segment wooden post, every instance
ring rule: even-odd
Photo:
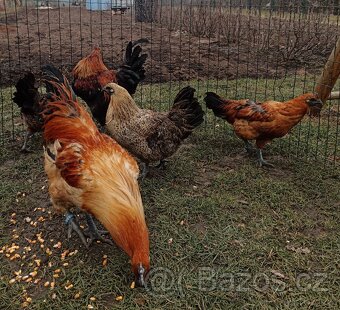
[[[340,38],[338,38],[336,45],[330,55],[321,75],[318,80],[316,85],[315,90],[319,95],[320,99],[325,103],[329,97],[334,86],[340,74]]]
[[[333,93],[332,91],[328,98],[328,100],[339,99],[340,99],[340,91],[334,91]]]

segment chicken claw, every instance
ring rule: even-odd
[[[27,145],[29,140],[33,135],[31,132],[27,131],[25,135],[24,142],[20,151],[23,153],[30,153],[32,152],[28,147]]]
[[[272,164],[268,162],[263,159],[262,150],[260,149],[258,149],[258,154],[259,166],[262,167],[268,167],[273,168],[276,167]]]
[[[65,215],[65,223],[68,227],[68,231],[67,235],[69,240],[71,237],[72,231],[74,231],[76,232],[87,249],[88,249],[89,245],[80,227],[75,218],[75,215],[70,212],[67,212]]]
[[[141,171],[138,178],[142,181],[143,181],[148,174],[149,172],[149,164],[147,163],[141,162],[140,165]]]
[[[158,165],[155,166],[155,167],[160,169],[165,170],[166,166],[166,164],[168,161],[164,159],[161,159]]]
[[[94,241],[100,241],[107,244],[114,245],[113,241],[102,236],[103,235],[110,234],[106,231],[98,230],[98,229],[92,217],[87,212],[86,215],[86,219],[88,226],[88,227],[84,232],[89,239],[88,244],[89,247],[93,242]]]

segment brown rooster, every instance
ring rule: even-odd
[[[106,116],[106,128],[112,137],[121,145],[145,164],[145,168],[142,173],[142,178],[147,174],[149,162],[160,161],[160,166],[164,166],[164,159],[171,156],[176,152],[183,140],[191,134],[194,128],[200,125],[203,121],[204,113],[198,101],[194,96],[195,89],[188,86],[184,88],[177,94],[170,112],[157,112],[139,108],[134,101],[126,89],[114,83],[109,83],[103,90],[106,96],[105,100],[109,102],[109,106]]]
[[[250,100],[230,100],[224,99],[212,92],[208,92],[204,99],[208,108],[213,110],[214,114],[218,117],[224,119],[229,123],[233,125],[236,135],[244,141],[247,152],[251,152],[252,145],[248,140],[255,140],[258,152],[258,157],[260,166],[274,166],[264,160],[262,154],[262,150],[265,145],[275,138],[279,138],[285,136],[294,126],[298,124],[310,108],[321,110],[322,102],[316,94],[307,93],[285,102],[268,101],[261,103],[256,103]]]
[[[27,72],[23,77],[19,79],[15,86],[16,90],[13,95],[14,95],[12,100],[17,104],[20,109],[22,117],[26,126],[26,133],[23,145],[20,151],[29,151],[27,144],[30,137],[37,132],[42,131],[43,121],[40,115],[41,109],[46,99],[44,95],[40,95],[38,89],[38,82],[35,77],[33,73]]]
[[[58,70],[51,66],[46,66],[44,70],[48,95],[47,93],[48,102],[43,109],[45,152],[45,168],[49,181],[49,191],[52,203],[55,208],[65,213],[67,222],[71,229],[76,229],[78,234],[82,235],[73,215],[68,211],[74,206],[86,212],[91,239],[101,238],[90,215],[95,216],[109,232],[116,244],[129,255],[133,271],[138,285],[144,285],[144,278],[150,267],[149,256],[149,244],[148,231],[145,220],[142,201],[137,180],[139,172],[137,163],[120,145],[107,135],[100,133],[92,119],[82,105],[78,103],[67,80]],[[82,240],[86,240],[83,235]]]
[[[119,67],[117,71],[108,69],[104,64],[100,49],[96,46],[90,55],[80,60],[74,68],[72,72],[74,79],[72,86],[77,96],[81,97],[87,104],[89,106],[94,117],[102,126],[105,124],[105,120],[108,104],[103,98],[101,90],[104,86],[111,82],[117,83],[126,89],[131,95],[135,93],[137,86],[145,77],[145,71],[143,67],[147,57],[147,54],[141,54],[142,50],[138,43],[148,42],[147,39],[141,39],[133,43],[129,42],[126,49],[124,63]]]

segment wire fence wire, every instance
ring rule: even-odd
[[[62,68],[65,73],[69,73],[77,62],[91,51],[95,44],[101,47],[105,63],[109,68],[116,68],[122,63],[124,50],[128,41],[146,37],[147,41],[142,47],[149,55],[146,65],[146,78],[135,97],[141,106],[160,110],[170,106],[176,92],[184,85],[190,84],[196,87],[198,95],[202,96],[207,91],[214,91],[227,98],[249,98],[259,101],[267,99],[286,100],[303,93],[314,91],[315,83],[339,37],[339,23],[340,11],[339,0],[310,1],[252,0],[243,1],[201,0],[56,0],[44,1],[22,0],[3,0],[0,4],[0,72],[1,142],[4,147],[12,139],[20,140],[23,129],[19,110],[11,100],[15,83],[27,70],[39,74],[41,65],[51,63]],[[274,142],[271,152],[284,153],[308,159],[322,159],[325,163],[338,164],[340,157],[338,148],[339,118],[339,100],[328,101],[319,118],[306,117],[286,138]],[[206,115],[205,130],[216,134],[230,129],[221,120],[214,118],[210,112]],[[339,82],[333,90],[340,90]]]

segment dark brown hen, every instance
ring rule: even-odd
[[[12,100],[17,104],[20,109],[21,115],[23,119],[26,126],[26,133],[23,145],[20,151],[27,151],[29,150],[27,146],[28,140],[34,133],[42,131],[43,121],[40,115],[41,110],[44,103],[46,99],[44,95],[40,95],[38,88],[39,86],[38,82],[32,72],[27,72],[23,77],[19,79],[15,86],[16,90],[13,95]]]

